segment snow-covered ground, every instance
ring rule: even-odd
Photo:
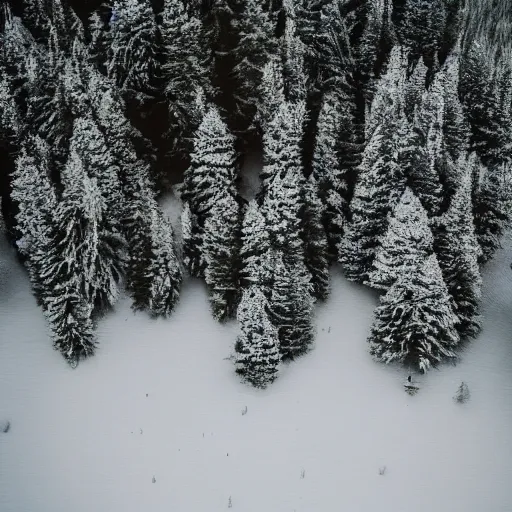
[[[485,270],[484,333],[468,346],[458,367],[444,367],[421,378],[419,394],[409,397],[403,390],[404,371],[375,364],[367,353],[366,339],[377,298],[369,291],[347,282],[334,270],[332,298],[317,310],[318,337],[314,351],[284,369],[276,383],[264,392],[240,384],[230,360],[237,325],[219,326],[210,317],[204,288],[198,281],[186,281],[178,310],[169,321],[154,321],[142,314],[133,315],[126,299],[98,327],[98,355],[72,370],[51,347],[42,315],[30,293],[29,283],[4,240],[0,244],[0,422],[11,421],[9,433],[0,433],[0,512],[217,512],[229,508],[242,512],[406,512],[508,512],[512,511],[512,280],[510,243]],[[451,399],[462,379],[468,383],[472,399],[462,406]]]

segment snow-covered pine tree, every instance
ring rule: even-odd
[[[472,208],[472,179],[475,165],[479,165],[475,154],[467,159],[461,156],[460,163],[462,179],[447,211],[435,224],[435,245],[438,259],[448,290],[454,301],[454,310],[458,317],[457,328],[462,338],[474,336],[480,331],[480,322],[477,315],[481,294],[481,288],[482,282],[478,262],[481,252],[475,232]]]
[[[294,103],[305,101],[307,93],[306,75],[305,68],[305,53],[306,49],[297,32],[295,17],[290,11],[290,7],[285,10],[287,12],[285,30],[282,40],[282,50],[283,68],[285,96],[288,101]],[[291,0],[286,2],[291,7],[292,3]]]
[[[375,84],[375,92],[372,97],[371,103],[366,103],[365,130],[366,140],[369,141],[372,135],[379,125],[386,121],[389,116],[389,109],[393,107],[396,114],[399,110],[401,105],[403,105],[405,88],[407,61],[407,54],[406,49],[400,46],[396,46],[392,49],[385,73]]]
[[[187,12],[186,3],[182,0],[165,0],[162,15],[161,32],[164,57],[163,72],[165,84],[165,93],[169,111],[169,141],[171,145],[171,154],[178,154],[182,157],[191,150],[190,145],[190,138],[201,122],[202,113],[195,103],[197,91],[202,90],[210,100],[214,95],[210,84],[211,64],[208,51],[204,48],[202,33],[203,28],[200,19]]]
[[[418,119],[418,115],[414,115],[414,119],[411,124],[402,113],[398,130],[399,142],[399,164],[407,180],[408,184],[419,199],[430,217],[439,215],[443,202],[443,190],[440,179],[439,172],[442,156],[442,139],[441,126],[434,122],[429,126],[427,132],[423,130]]]
[[[275,380],[278,372],[280,360],[278,332],[269,320],[267,312],[268,304],[265,295],[257,285],[252,285],[243,292],[241,301],[237,311],[237,316],[241,332],[236,341],[235,348],[235,357],[236,373],[255,387],[264,388]]]
[[[305,257],[303,236],[303,218],[305,203],[303,195],[304,179],[300,174],[300,168],[284,170],[273,178],[268,187],[262,206],[262,211],[265,218],[272,248],[282,252],[287,263],[303,262]]]
[[[96,178],[89,178],[86,171],[86,165],[76,148],[72,148],[61,179],[64,190],[59,206],[57,223],[64,255],[68,258],[75,258],[80,275],[84,297],[95,311],[110,307],[116,302],[118,295],[117,284],[122,276],[122,257],[118,253],[124,249],[124,241],[115,227],[109,222],[106,202],[101,193]]]
[[[390,217],[387,231],[381,240],[373,262],[373,270],[369,275],[368,284],[376,288],[387,290],[393,285],[402,274],[415,274],[433,252],[433,236],[429,226],[427,214],[421,203],[410,188],[406,188],[399,202],[394,209]]]
[[[103,200],[94,181],[87,177],[80,159],[76,152],[71,152],[63,176],[64,191],[54,215],[55,228],[49,241],[46,259],[41,262],[40,271],[41,284],[44,288],[43,303],[53,334],[54,344],[71,363],[92,354],[95,345],[92,333],[92,323],[91,318],[95,303],[114,303],[117,292],[111,285],[116,282],[111,273],[112,269],[108,259],[114,254],[108,240],[105,236],[100,237],[99,229],[104,211]]]
[[[331,261],[337,261],[339,248],[342,239],[347,209],[348,185],[346,181],[344,171],[341,167],[340,145],[344,119],[342,97],[335,91],[329,91],[324,96],[318,120],[315,148],[313,155],[312,174],[318,186],[318,193],[323,205],[322,219],[323,225],[329,244],[329,257]]]
[[[401,38],[402,42],[411,50],[412,56],[417,58],[423,54],[426,65],[430,68],[436,62],[438,52],[441,47],[445,28],[446,14],[445,8],[443,0],[406,0],[404,5],[403,24],[399,27],[398,34]]]
[[[108,70],[106,68],[108,51],[111,45],[111,33],[108,29],[107,21],[102,13],[96,10],[90,17],[89,22],[90,41],[88,46],[90,58],[99,71],[106,75]]]
[[[355,55],[357,66],[357,70],[364,87],[365,99],[367,104],[371,103],[375,86],[375,81],[380,75],[387,56],[387,52],[391,49],[395,37],[391,20],[392,4],[389,0],[371,0],[366,2],[364,7],[365,13],[365,21],[361,36],[355,49]]]
[[[24,0],[22,18],[24,24],[28,27],[35,38],[39,43],[46,43],[48,39],[49,33],[51,16],[50,15],[50,4],[49,0]]]
[[[187,267],[191,275],[202,276],[204,272],[204,262],[200,256],[197,260],[196,247],[202,246],[202,233],[210,211],[216,204],[218,196],[223,197],[227,195],[237,197],[236,184],[237,173],[236,164],[235,139],[222,119],[216,107],[212,106],[206,113],[194,137],[194,150],[191,156],[191,164],[185,173],[182,191],[182,200],[188,204],[190,211],[189,219],[193,222],[190,227],[190,232],[195,234],[191,245],[184,239],[184,258],[188,263]]]
[[[405,113],[409,121],[413,120],[416,108],[420,106],[422,97],[426,87],[426,81],[428,69],[425,65],[422,57],[416,64],[412,73],[406,82],[404,94],[404,107]]]
[[[112,10],[112,16],[110,20],[111,43],[108,54],[108,74],[122,90],[131,94],[153,95],[155,93],[156,81],[160,74],[160,66],[158,52],[158,29],[152,7],[148,0],[115,0]]]
[[[259,128],[262,133],[266,133],[268,127],[280,105],[285,102],[284,90],[283,71],[281,60],[278,56],[271,56],[269,60],[264,66],[261,79],[259,86],[259,102],[255,119],[255,123]]]
[[[243,0],[241,12],[237,14],[234,23],[234,27],[237,31],[238,37],[237,45],[233,51],[234,65],[233,70],[236,87],[234,94],[237,122],[237,128],[243,131],[255,129],[254,118],[257,110],[257,106],[261,103],[260,88],[265,65],[269,60],[271,55],[275,55],[277,48],[277,43],[274,39],[273,34],[274,29],[268,13],[263,9],[260,0]]]
[[[512,165],[508,160],[504,162],[481,168],[479,172],[475,173],[481,176],[474,195],[473,211],[476,233],[482,251],[480,262],[485,263],[491,259],[500,245],[501,239],[506,229],[510,225],[511,217],[512,185]]]
[[[368,340],[370,344],[370,352],[377,360],[385,363],[400,362],[424,372],[445,360],[452,360],[456,357],[454,350],[460,339],[456,329],[457,317],[452,309],[450,297],[435,255],[431,255],[416,272],[402,273],[399,278],[383,297],[375,312],[375,319]]]
[[[312,324],[313,306],[312,287],[309,273],[302,262],[298,262],[291,265],[286,263],[283,253],[275,250],[272,260],[274,275],[274,281],[269,302],[269,316],[273,325],[277,328],[279,337],[279,348],[282,359],[292,359],[305,353],[309,348],[313,340],[313,328]]]
[[[205,222],[202,243],[202,254],[205,264],[204,277],[210,293],[210,302],[214,318],[218,320],[223,321],[235,315],[239,300],[240,248],[240,208],[235,198],[227,193],[216,197],[215,204],[209,212]]]
[[[50,178],[50,149],[44,140],[36,136],[27,136],[16,160],[16,167],[12,177],[11,188],[12,186],[11,199],[16,203],[16,224],[17,238],[16,242],[19,253],[26,259],[25,263],[28,269],[33,291],[40,305],[44,303],[45,288],[41,282],[41,266],[48,256],[47,252],[53,228],[53,216],[57,206],[57,197]]]
[[[329,268],[328,245],[327,238],[322,221],[323,206],[319,196],[318,184],[312,175],[305,181],[302,194],[304,202],[304,206],[302,216],[302,227],[301,232],[303,237],[304,249],[304,260],[307,268],[311,276],[311,283],[313,287],[312,293],[315,298],[325,300],[329,294]]]
[[[460,180],[458,163],[460,158],[466,154],[469,148],[470,136],[470,128],[461,103],[459,98],[460,50],[457,45],[447,59],[442,69],[445,77],[444,98],[444,121],[443,125],[444,147],[444,157],[442,177],[445,190],[451,195],[455,192]]]
[[[182,271],[176,252],[172,226],[164,217],[157,204],[151,209],[149,230],[150,236],[151,257],[146,271],[150,278],[150,287],[147,291],[148,295],[146,309],[153,317],[167,317],[172,313],[179,299],[182,280]]]
[[[362,162],[359,168],[359,174],[350,206],[350,221],[345,228],[345,235],[340,248],[340,260],[347,278],[354,281],[363,282],[368,279],[379,238],[384,234],[387,228],[387,216],[397,203],[405,189],[405,181],[402,170],[398,164],[398,143],[396,114],[393,110],[388,109],[383,121],[374,132],[365,149]]]
[[[499,103],[494,93],[493,72],[490,61],[481,43],[475,42],[465,51],[461,62],[460,73],[459,92],[465,112],[471,127],[471,148],[477,152],[485,165],[490,166],[501,162],[503,157],[503,150],[508,140],[508,133],[507,118],[499,107]]]
[[[243,287],[247,287],[251,285],[257,285],[268,298],[270,296],[271,280],[271,273],[265,264],[267,261],[266,255],[270,249],[270,238],[264,215],[255,200],[251,200],[246,208],[242,224],[241,235],[241,252],[240,256],[241,264],[240,282]]]

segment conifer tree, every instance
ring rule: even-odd
[[[359,169],[359,176],[354,191],[354,195],[350,204],[351,218],[346,228],[341,248],[340,260],[348,279],[361,282],[367,280],[372,264],[379,238],[384,234],[387,228],[387,215],[396,204],[405,188],[405,181],[401,170],[398,164],[398,156],[397,125],[392,111],[388,110],[383,122],[374,132],[365,149],[362,163]]]
[[[191,233],[198,234],[194,239],[196,244],[202,245],[202,235],[210,210],[215,206],[218,197],[229,195],[236,198],[236,155],[234,147],[235,139],[229,132],[218,111],[215,107],[211,107],[205,115],[194,137],[194,150],[191,156],[191,165],[185,174],[182,196],[183,201],[188,203],[190,210],[190,220],[195,221],[191,226]],[[189,262],[188,269],[192,276],[203,276],[205,262],[202,258],[192,257],[196,252],[194,246],[184,241],[184,259]]]
[[[160,74],[158,51],[158,29],[151,5],[147,0],[115,0],[110,21],[111,43],[108,55],[108,64],[107,68],[109,77],[113,79],[120,88],[129,93],[147,95],[155,94],[156,80]]]
[[[48,39],[51,19],[50,14],[50,6],[48,0],[25,0],[23,3],[23,12],[22,16],[23,22],[30,30],[38,42],[46,43]]]
[[[274,279],[269,306],[270,318],[273,325],[277,328],[279,336],[279,348],[282,359],[292,359],[306,352],[309,348],[313,340],[313,333],[312,320],[313,308],[312,287],[310,283],[310,277],[304,265],[300,263],[287,264],[282,253],[276,251],[272,259],[274,274]]]
[[[372,101],[376,80],[381,74],[383,65],[387,57],[386,53],[392,48],[395,37],[391,20],[392,3],[386,0],[372,0],[365,3],[365,22],[363,30],[356,49],[356,53],[357,71],[364,86],[365,99],[368,104]]]
[[[454,349],[459,342],[459,336],[456,329],[457,318],[452,309],[451,302],[436,256],[432,254],[416,272],[402,273],[399,278],[383,297],[375,312],[375,319],[368,339],[371,353],[376,359],[385,363],[400,362],[424,372],[445,360],[453,360],[455,356]]]
[[[108,28],[106,21],[100,12],[94,11],[89,20],[89,25],[90,41],[88,47],[91,61],[103,74],[107,75],[107,68],[106,70],[108,52],[111,45],[111,37],[112,35]]]
[[[249,202],[243,218],[241,233],[241,252],[240,256],[241,264],[241,270],[240,281],[242,286],[246,287],[252,285],[257,285],[268,298],[271,284],[271,273],[265,263],[267,263],[266,255],[270,249],[270,238],[264,216],[255,199]]]
[[[261,132],[266,133],[273,118],[280,105],[285,102],[284,90],[283,71],[281,60],[276,56],[271,56],[263,68],[261,80],[259,87],[259,101],[255,121]]]
[[[423,131],[417,115],[414,116],[414,121],[410,124],[403,114],[400,119],[400,124],[398,133],[399,139],[399,164],[406,177],[408,184],[419,199],[430,217],[439,215],[443,201],[443,190],[439,173],[442,156],[442,135],[439,124],[433,123],[429,127],[427,132]]]
[[[449,208],[436,224],[435,235],[436,249],[439,261],[448,290],[454,301],[454,310],[458,317],[457,328],[462,339],[476,335],[480,330],[480,324],[477,313],[481,295],[481,278],[478,263],[481,252],[475,232],[472,209],[472,176],[476,163],[476,158],[474,154],[469,159],[461,158],[458,165],[464,168],[460,171],[463,177],[458,189],[453,197]]]
[[[235,355],[236,373],[255,387],[264,388],[275,380],[277,375],[280,361],[278,333],[270,321],[267,314],[268,304],[264,294],[257,285],[252,285],[243,292],[241,301],[237,311],[237,316],[241,332],[235,344]]]
[[[306,266],[311,276],[311,283],[313,287],[312,293],[315,298],[324,300],[329,296],[329,265],[327,237],[322,224],[322,205],[318,192],[318,186],[313,176],[311,176],[305,181],[303,191],[304,203],[304,207],[302,215],[302,232],[304,247],[304,257]]]
[[[389,289],[402,274],[408,274],[417,272],[429,255],[433,254],[433,237],[429,226],[427,214],[420,202],[410,188],[406,189],[390,217],[388,228],[378,247],[373,264],[373,269],[369,276],[368,284],[373,287],[385,290]]]
[[[12,177],[12,186],[11,198],[15,202],[17,211],[16,218],[16,224],[17,238],[16,243],[19,253],[26,259],[25,263],[28,269],[33,291],[40,305],[42,305],[46,291],[41,281],[41,268],[48,256],[47,251],[52,233],[54,220],[53,216],[57,206],[57,197],[50,179],[50,149],[45,141],[38,137],[29,136],[25,140],[20,152],[16,160],[16,167]]]
[[[416,108],[420,106],[422,97],[426,87],[426,81],[428,69],[425,65],[422,57],[416,64],[412,73],[405,85],[404,104],[404,110],[409,121],[413,121]]]
[[[313,155],[312,174],[318,186],[318,194],[322,202],[323,208],[322,216],[323,228],[327,236],[329,247],[329,256],[331,261],[336,261],[338,257],[339,247],[342,238],[347,210],[348,185],[346,181],[345,173],[341,166],[341,152],[342,124],[344,120],[342,99],[336,91],[329,91],[324,97],[318,120],[315,148]]]
[[[202,113],[195,103],[197,91],[202,90],[210,100],[213,94],[210,82],[211,66],[208,54],[202,41],[202,23],[198,18],[187,12],[186,3],[181,0],[166,0],[163,7],[161,31],[164,57],[163,72],[165,83],[165,95],[168,103],[170,128],[169,139],[172,145],[171,153],[177,153],[183,157],[183,153],[190,151],[189,140],[201,121]]]
[[[403,23],[400,27],[398,33],[401,35],[403,43],[409,47],[413,56],[418,57],[423,54],[428,67],[430,68],[437,58],[437,53],[441,47],[444,33],[446,14],[445,8],[443,0],[406,0],[405,3],[403,17]]]
[[[210,210],[209,215],[205,222],[202,249],[205,266],[205,280],[210,292],[210,301],[214,318],[221,321],[234,316],[239,300],[239,281],[240,265],[239,261],[240,217],[239,206],[235,199],[229,194],[217,197],[215,206]]]
[[[471,128],[471,148],[477,152],[485,166],[493,165],[501,162],[507,139],[507,118],[499,107],[499,103],[493,91],[492,68],[481,44],[475,42],[467,49],[461,62],[459,92],[466,115],[469,120]]]
[[[478,240],[482,250],[480,262],[484,263],[490,260],[500,246],[500,241],[511,220],[510,206],[512,198],[511,163],[506,161],[486,168],[481,168],[478,173],[481,177],[474,195],[474,203],[473,207],[475,227]]]
[[[295,17],[288,7],[287,12],[285,30],[282,40],[283,67],[285,96],[288,101],[294,103],[305,101],[307,92],[305,65],[305,47],[297,32]]]
[[[238,41],[233,53],[235,63],[233,70],[236,87],[234,93],[235,105],[238,121],[237,126],[243,131],[254,128],[254,119],[257,107],[261,103],[260,88],[265,64],[269,61],[270,56],[276,53],[277,45],[273,38],[273,27],[269,15],[264,10],[259,0],[244,0],[241,11],[233,22],[238,34]]]

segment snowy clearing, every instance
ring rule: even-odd
[[[179,511],[210,512],[231,509],[246,512],[400,511],[505,512],[512,510],[510,483],[512,476],[512,341],[512,273],[509,267],[510,241],[484,272],[484,335],[469,345],[457,367],[445,367],[417,379],[421,390],[413,397],[404,392],[405,371],[374,363],[368,354],[366,340],[377,296],[347,282],[334,270],[332,298],[317,311],[318,336],[314,351],[284,369],[276,382],[264,392],[240,384],[229,359],[236,334],[236,325],[220,326],[211,319],[203,284],[187,280],[177,312],[169,321],[153,321],[143,314],[133,315],[125,298],[98,327],[98,354],[73,371],[51,346],[42,315],[31,295],[27,278],[3,239],[0,248],[0,264],[6,266],[8,279],[0,288],[0,424],[10,423],[9,431],[0,433],[0,508],[1,512]],[[462,380],[468,384],[472,399],[463,405],[452,400]]]

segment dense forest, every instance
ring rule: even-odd
[[[510,2],[453,0],[117,0],[110,1],[16,0],[4,4],[0,26],[0,192],[6,233],[27,270],[35,296],[48,321],[54,345],[73,367],[96,350],[95,324],[118,300],[121,289],[130,295],[134,309],[158,317],[169,317],[177,304],[183,279],[188,275],[205,281],[213,316],[220,321],[237,318],[241,330],[235,345],[236,372],[253,386],[264,387],[276,378],[281,363],[306,353],[314,340],[314,302],[328,300],[330,267],[338,263],[347,279],[378,289],[381,294],[368,342],[373,358],[386,363],[399,362],[423,372],[444,361],[454,361],[462,344],[479,333],[480,271],[499,246],[512,214],[512,79]],[[263,154],[259,193],[248,202],[240,194],[241,167],[248,152]],[[182,203],[181,245],[157,201],[174,186]]]

